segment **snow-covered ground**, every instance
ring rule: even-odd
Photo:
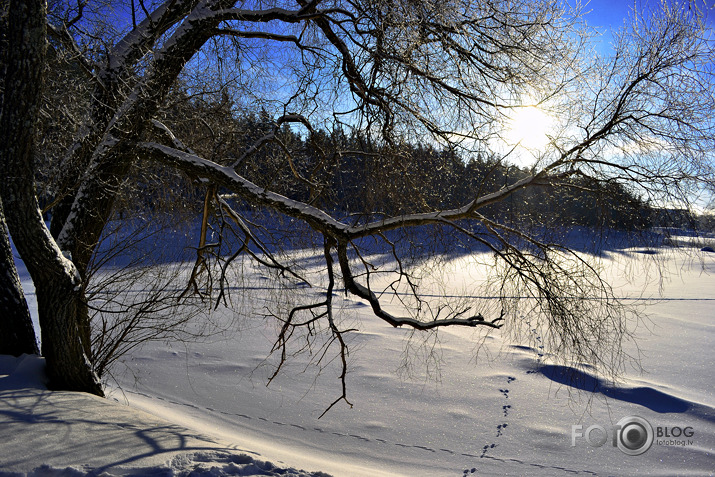
[[[2,439],[0,450],[0,476],[38,476],[76,477],[87,475],[143,475],[164,476],[185,475],[204,476],[243,475],[319,477],[324,474],[301,471],[262,460],[252,451],[243,449],[128,406],[120,405],[113,401],[81,393],[46,391],[43,378],[44,360],[35,356],[24,356],[16,359],[8,356],[0,356],[0,428]]]
[[[217,310],[211,319],[232,324],[223,335],[201,343],[152,343],[132,352],[124,367],[116,368],[108,401],[70,393],[51,393],[41,389],[38,358],[0,361],[0,397],[0,470],[24,476],[39,468],[39,475],[131,474],[138,475],[204,475],[302,475],[294,468],[340,476],[589,475],[713,475],[715,436],[715,254],[691,249],[689,253],[660,252],[655,256],[627,249],[605,255],[603,263],[621,297],[649,297],[643,310],[650,321],[636,330],[644,373],[629,368],[621,382],[613,384],[585,368],[577,371],[555,364],[538,348],[539,336],[532,336],[535,347],[513,341],[498,331],[487,336],[472,330],[444,329],[437,335],[415,335],[408,344],[409,331],[391,328],[373,317],[368,306],[349,297],[338,296],[342,317],[361,331],[352,334],[347,396],[353,407],[341,402],[321,418],[317,418],[341,392],[334,363],[318,370],[304,354],[289,362],[284,371],[267,387],[276,359],[267,357],[276,334],[275,323],[260,317],[266,300],[276,299],[271,281],[257,273],[243,296],[234,290],[234,303],[242,318],[229,310]],[[482,271],[467,255],[450,261],[443,283],[430,291],[436,296],[460,292],[463,284],[480,279]],[[629,455],[613,444],[618,424],[631,428],[640,422],[634,415],[652,426],[653,444],[641,455]],[[656,256],[670,273],[660,288],[652,262]],[[31,283],[24,286],[32,302]],[[580,372],[577,382],[566,378]]]

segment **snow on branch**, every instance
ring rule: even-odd
[[[317,231],[332,236],[343,236],[349,227],[317,208],[265,189],[238,175],[232,168],[223,166],[198,156],[152,142],[138,144],[138,151],[157,161],[170,165],[195,176],[208,179],[226,187],[251,202],[266,206],[292,217],[303,220],[312,226]]]
[[[148,49],[152,47],[157,38],[183,19],[199,2],[195,0],[166,0],[163,4],[154,10],[141,22],[119,41],[109,54],[108,70],[119,70],[133,63],[144,55]]]
[[[477,218],[474,213],[477,209],[503,199],[518,190],[538,181],[545,180],[539,174],[530,176],[490,194],[478,198],[461,208],[430,212],[403,215],[358,226],[350,226],[339,221],[320,209],[310,205],[284,196],[260,187],[237,174],[233,168],[224,166],[195,155],[153,142],[146,142],[138,145],[138,149],[151,158],[170,165],[193,175],[211,180],[228,188],[248,200],[271,208],[292,217],[306,221],[316,230],[332,237],[348,241],[377,234],[386,231],[406,227],[434,224],[443,224],[451,221],[469,218]]]
[[[221,35],[242,38],[262,39],[280,42],[287,42],[294,43],[296,46],[301,47],[300,39],[294,35],[284,35],[266,32],[248,31],[242,31],[234,29],[219,28],[215,30],[216,33]]]
[[[193,176],[204,178],[223,186],[252,203],[262,205],[306,222],[315,230],[324,235],[329,242],[334,243],[337,249],[338,259],[346,289],[353,294],[369,302],[375,315],[395,327],[405,326],[420,330],[428,330],[446,326],[465,326],[470,327],[485,326],[495,328],[501,327],[502,316],[492,320],[487,320],[480,314],[466,318],[455,316],[427,321],[423,321],[412,318],[394,316],[383,309],[378,298],[370,288],[356,282],[350,267],[347,251],[347,245],[352,238],[366,236],[366,230],[377,235],[385,228],[378,223],[366,229],[361,227],[354,228],[346,225],[319,209],[260,187],[237,174],[232,168],[223,166],[193,154],[155,143],[148,142],[137,145],[138,151],[152,159],[179,169]],[[445,221],[429,214],[416,214],[402,217],[402,221],[386,222],[388,228],[396,228],[401,225],[419,225]],[[467,211],[457,210],[452,214],[465,214]]]
[[[235,8],[229,9],[223,9],[207,13],[201,18],[212,18],[221,21],[231,21],[229,20],[243,21],[251,23],[263,23],[277,20],[290,23],[295,23],[307,20],[322,14],[321,13],[307,14],[302,14],[298,11],[294,11],[277,7],[261,10],[252,10]]]

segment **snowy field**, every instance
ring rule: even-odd
[[[251,278],[242,293],[232,293],[237,312],[219,308],[210,318],[226,325],[226,332],[202,343],[152,343],[134,351],[115,371],[108,401],[70,393],[52,393],[42,390],[40,359],[0,359],[0,471],[0,475],[219,475],[460,476],[470,475],[533,476],[713,475],[715,468],[715,254],[692,248],[683,253],[661,249],[654,254],[632,249],[608,252],[602,262],[620,297],[640,300],[648,320],[635,329],[640,353],[643,372],[630,367],[616,385],[586,369],[577,371],[558,365],[538,348],[539,336],[530,336],[532,345],[514,341],[498,330],[486,336],[483,331],[446,329],[436,335],[416,335],[409,341],[409,331],[393,329],[373,317],[367,305],[342,294],[336,298],[343,320],[361,331],[352,333],[347,393],[353,408],[342,402],[317,419],[341,392],[335,362],[319,369],[304,355],[296,357],[270,385],[265,386],[275,367],[275,357],[268,357],[276,331],[276,324],[260,317],[267,301],[285,298],[277,294],[270,279],[251,269],[243,270]],[[476,256],[461,256],[449,262],[442,279],[426,293],[441,296],[461,293],[465,284],[481,280],[483,271]],[[628,455],[615,444],[617,426],[643,422],[632,417],[643,419],[653,428],[650,449],[639,455]],[[668,273],[661,284],[653,261],[658,259]],[[22,271],[29,302],[34,302],[31,285]]]

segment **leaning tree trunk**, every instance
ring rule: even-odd
[[[10,0],[5,32],[7,44],[2,53],[4,76],[4,90],[0,115],[0,175],[4,178],[0,183],[0,196],[5,206],[6,220],[16,246],[27,267],[35,285],[42,338],[42,351],[46,361],[50,388],[54,389],[77,390],[103,395],[102,387],[90,364],[89,352],[83,344],[77,318],[86,315],[86,302],[83,295],[81,279],[73,263],[65,258],[46,227],[38,207],[34,186],[34,139],[45,57],[46,13],[45,0]]]
[[[6,354],[17,356],[24,354],[38,354],[39,352],[31,318],[13,258],[3,210],[2,201],[0,201],[0,354]]]

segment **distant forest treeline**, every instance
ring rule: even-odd
[[[528,170],[509,164],[496,155],[474,155],[466,157],[459,152],[424,144],[377,144],[368,137],[338,128],[331,131],[319,130],[299,135],[287,122],[280,124],[266,111],[236,113],[232,101],[225,95],[218,101],[190,100],[180,96],[166,109],[162,120],[188,148],[218,163],[235,166],[236,171],[248,180],[293,199],[343,213],[354,223],[418,211],[448,209],[462,206],[475,198],[513,184],[527,176]],[[584,177],[571,177],[561,182],[558,187],[543,185],[517,191],[507,199],[478,209],[480,214],[500,222],[565,227],[572,226],[603,227],[627,230],[643,230],[654,226],[696,228],[698,220],[685,211],[654,209],[636,194],[617,182],[603,183]],[[156,172],[156,166],[147,164],[143,174],[150,170],[151,177],[136,178],[136,185],[144,191],[133,196],[153,208],[159,204],[181,200],[183,207],[195,208],[202,203],[202,188],[175,183],[167,189],[172,180],[185,181],[172,171]],[[134,207],[125,200],[119,207]],[[258,150],[244,153],[258,144]],[[156,174],[164,175],[158,182]]]

